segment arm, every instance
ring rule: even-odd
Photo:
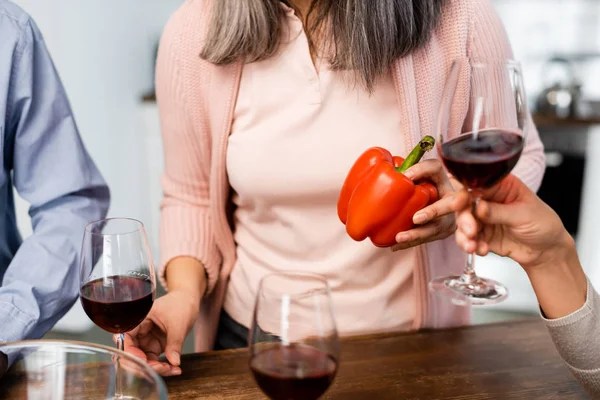
[[[522,266],[530,280],[551,335],[559,352],[579,380],[596,399],[600,394],[600,364],[598,358],[600,343],[600,312],[598,308],[598,296],[587,280],[577,256],[575,242],[565,229],[558,215],[519,180],[514,175],[510,175],[497,186],[484,191],[483,198],[476,207],[477,222],[472,216],[469,195],[464,189],[456,194],[454,206],[458,209],[456,239],[458,244],[465,251],[485,255],[489,252],[512,258]]]
[[[490,0],[470,0],[472,15],[468,49],[469,57],[482,60],[494,59],[499,60],[513,60],[514,56],[505,29]],[[521,157],[513,172],[517,176],[533,191],[537,191],[540,187],[545,169],[545,160],[544,149],[537,130],[530,115],[528,115],[526,144]]]
[[[565,361],[574,375],[594,398],[600,395],[600,362],[598,362],[598,350],[600,346],[600,298],[587,279],[579,262],[573,240],[569,238],[565,244],[555,251],[556,255],[552,260],[545,264],[527,271],[529,277],[543,312],[543,318],[549,330],[551,336],[561,356]]]
[[[184,5],[172,18],[164,30],[158,56],[156,74],[157,100],[160,114],[165,164],[165,172],[162,179],[164,197],[161,206],[161,266],[159,275],[164,286],[168,284],[170,290],[179,289],[187,291],[189,295],[198,300],[213,289],[218,279],[220,256],[214,241],[212,223],[209,210],[209,180],[211,159],[209,134],[204,126],[195,122],[200,107],[189,105],[193,97],[195,105],[201,104],[189,84],[195,80],[188,59],[198,60],[198,50],[186,45],[185,30],[190,28],[184,22],[188,11]]]
[[[16,340],[40,338],[70,309],[79,292],[78,266],[83,229],[87,223],[105,217],[109,203],[109,191],[97,169],[88,155],[79,136],[66,95],[38,29],[30,19],[21,22],[21,37],[14,55],[10,88],[8,94],[5,143],[11,160],[15,188],[29,204],[33,227],[33,235],[24,241],[7,269],[0,290],[0,340]]]

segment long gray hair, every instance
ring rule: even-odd
[[[439,20],[445,0],[313,0],[306,18],[306,31],[312,50],[328,57],[334,70],[353,70],[368,90],[372,90],[376,79],[390,67],[393,62],[425,44],[429,39]],[[262,60],[271,56],[277,51],[282,34],[285,30],[285,13],[278,0],[214,0],[212,8],[212,19],[208,29],[207,40],[201,54],[202,58],[218,65],[223,65],[238,61],[251,62]],[[294,9],[293,0],[282,0],[286,4]],[[319,42],[318,50],[314,42]]]

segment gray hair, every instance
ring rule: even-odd
[[[319,51],[328,57],[334,70],[352,70],[368,90],[372,91],[377,77],[384,73],[395,61],[427,43],[440,18],[444,0],[313,0],[306,19],[306,30],[311,50],[316,50],[314,37],[319,36]],[[215,0],[212,7],[212,16],[205,45],[201,53],[201,58],[218,65],[224,65],[239,61],[252,62],[267,59],[277,51],[281,37],[286,28],[285,13],[278,0]],[[282,0],[286,4],[294,9],[293,0]]]

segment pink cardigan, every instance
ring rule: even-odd
[[[216,66],[199,58],[210,10],[210,0],[187,0],[171,18],[164,31],[158,56],[156,85],[165,157],[165,173],[162,180],[164,195],[161,210],[161,269],[159,275],[165,288],[164,269],[169,260],[179,256],[192,256],[204,264],[208,277],[208,292],[201,305],[201,315],[196,324],[196,351],[206,351],[212,348],[230,272],[235,262],[236,252],[230,223],[231,212],[230,189],[225,165],[227,146],[243,64]],[[396,62],[393,73],[401,111],[406,148],[412,148],[424,134],[432,134],[446,75],[453,59],[464,57],[508,59],[513,57],[504,29],[489,0],[450,0],[445,7],[440,24],[427,46]],[[420,327],[435,328],[463,325],[470,323],[470,308],[453,305],[430,294],[426,287],[432,277],[461,272],[466,258],[451,238],[421,246],[414,272]],[[534,190],[538,189],[545,167],[543,147],[532,123],[524,153],[514,172]],[[467,107],[466,97],[455,105],[455,115],[465,115]]]

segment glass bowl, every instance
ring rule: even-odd
[[[167,392],[163,380],[142,360],[109,347],[85,343],[66,341],[34,340],[9,343],[0,345],[0,352],[8,356],[10,367],[2,377],[4,371],[0,371],[0,399],[46,400],[87,399],[128,399],[167,400]],[[118,384],[121,389],[120,394],[115,392]]]

